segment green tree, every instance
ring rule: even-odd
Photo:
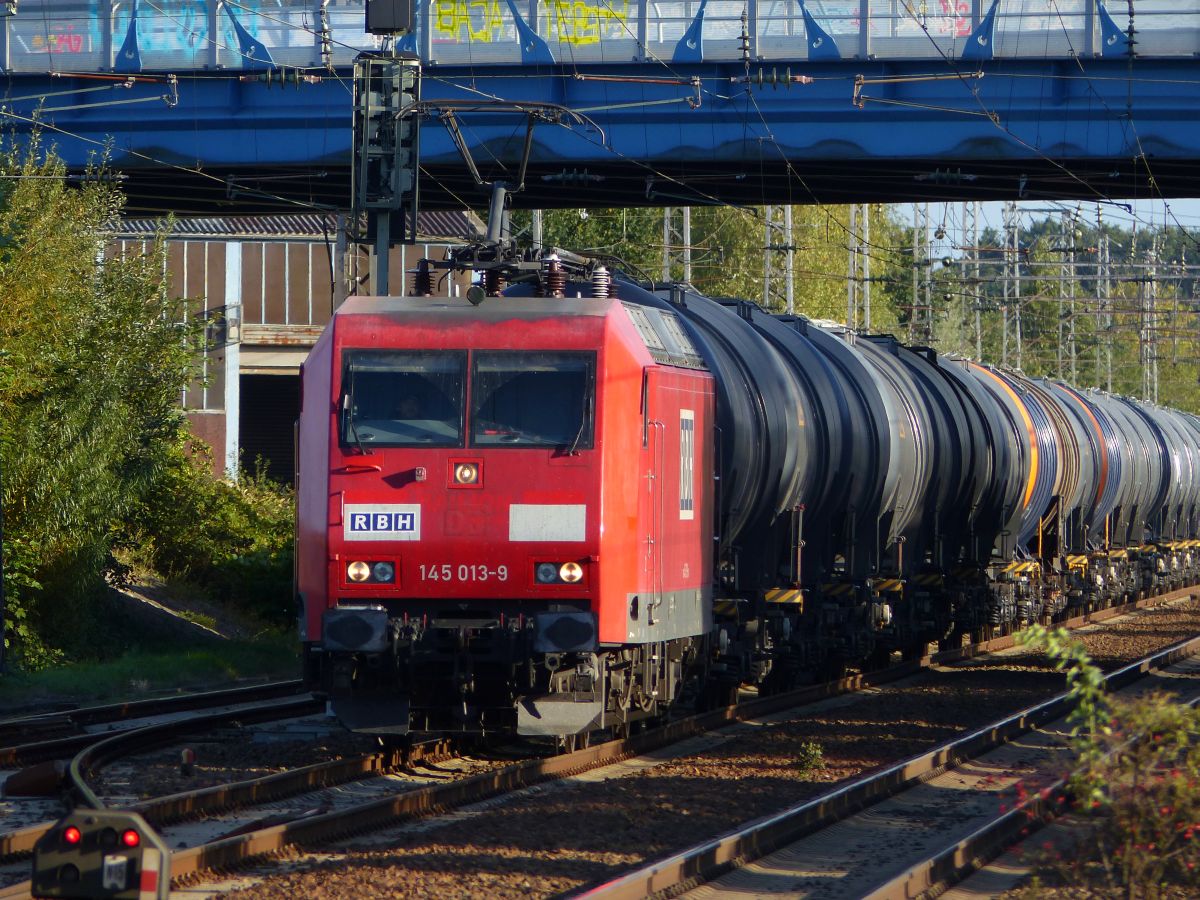
[[[713,297],[739,297],[762,303],[764,288],[764,249],[784,244],[781,230],[768,235],[762,208],[694,207],[691,214],[692,282],[698,290]],[[551,210],[544,213],[544,243],[588,255],[609,255],[621,260],[631,275],[657,281],[662,277],[663,213],[661,209],[631,209]],[[849,232],[847,208],[828,206],[793,206],[794,290],[796,312],[815,318],[843,320],[846,316]],[[871,328],[877,331],[893,331],[897,325],[892,282],[900,280],[897,271],[908,272],[907,262],[895,249],[902,232],[890,207],[874,206],[872,210],[872,284],[875,289]],[[520,241],[528,238],[530,215],[520,211],[514,215],[514,232]],[[676,265],[670,276],[681,281],[684,273]]]
[[[5,314],[0,319],[0,463],[3,467],[3,501],[10,643],[25,666],[37,667],[96,640],[89,629],[103,585],[113,537],[137,498],[152,490],[168,450],[178,443],[185,424],[178,402],[192,366],[194,343],[180,304],[165,292],[162,242],[144,256],[119,257],[106,253],[105,232],[123,207],[119,192],[96,171],[78,187],[69,187],[60,161],[43,156],[36,145],[28,151],[10,149],[0,157],[0,292]]]

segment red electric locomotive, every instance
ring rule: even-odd
[[[630,306],[614,298],[482,297],[464,298],[351,298],[339,310],[305,363],[299,439],[298,588],[308,677],[330,698],[335,714],[353,730],[378,733],[516,731],[528,734],[571,736],[606,727],[618,731],[661,710],[706,663],[713,597],[712,523],[713,460],[711,442],[697,438],[713,431],[714,380],[672,311]]]

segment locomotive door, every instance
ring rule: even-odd
[[[697,438],[711,420],[711,390],[706,377],[683,369],[649,369],[646,374],[643,413],[642,477],[639,505],[639,535],[642,562],[640,592],[648,614],[649,636],[660,639],[698,633],[706,619],[710,537],[702,534],[706,519],[702,509],[706,497],[705,472],[711,478],[711,459]]]
[[[663,556],[665,551],[664,528],[666,493],[666,446],[669,438],[667,426],[663,419],[660,399],[662,388],[662,374],[660,370],[648,369],[645,375],[645,387],[643,401],[643,488],[640,492],[639,509],[640,538],[642,553],[641,582],[639,586],[647,613],[647,624],[654,625],[660,617],[665,567]]]

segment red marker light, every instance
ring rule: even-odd
[[[124,846],[131,848],[139,846],[140,842],[140,836],[138,832],[132,829],[126,829],[121,836],[121,841]]]
[[[75,845],[80,843],[82,836],[80,830],[74,826],[69,826],[64,830],[62,835],[64,842],[70,845]]]

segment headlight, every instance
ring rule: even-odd
[[[535,580],[537,584],[548,585],[576,584],[582,581],[584,576],[584,569],[580,563],[574,561],[562,562],[540,562],[535,564]]]
[[[360,560],[348,563],[346,567],[346,578],[348,582],[364,585],[369,584],[380,584],[391,585],[396,583],[396,562],[392,560]]]
[[[454,479],[457,484],[468,485],[472,485],[478,482],[479,474],[479,470],[477,465],[473,463],[462,463],[455,466],[454,471]]]

